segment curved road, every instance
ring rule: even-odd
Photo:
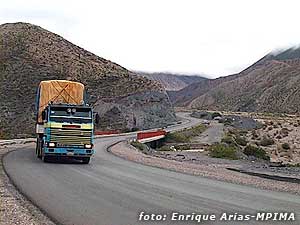
[[[4,165],[7,172],[19,189],[38,206],[42,209],[52,218],[61,224],[90,225],[123,225],[146,224],[196,224],[197,222],[188,221],[182,222],[175,222],[170,219],[172,212],[205,214],[206,213],[219,215],[225,213],[254,214],[258,211],[271,212],[300,212],[300,196],[283,193],[262,190],[250,187],[232,184],[174,172],[142,165],[119,158],[106,151],[108,146],[118,141],[131,137],[130,136],[100,138],[96,142],[96,153],[89,165],[78,164],[44,163],[35,158],[34,147],[12,152],[4,158]],[[138,220],[138,216],[141,211],[148,213],[166,214],[166,222],[143,222]],[[291,224],[286,222],[258,222],[251,220],[246,222],[232,221],[225,223],[218,221],[213,221],[206,224]],[[189,123],[180,125],[181,127],[196,124],[196,120],[192,119]],[[299,224],[300,214],[298,219],[293,224]]]

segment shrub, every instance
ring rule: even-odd
[[[161,147],[157,150],[162,151],[171,151],[172,149],[171,150],[170,146],[165,145]]]
[[[264,136],[263,138],[259,143],[259,145],[263,146],[267,146],[272,145],[274,144],[274,140],[271,138]]]
[[[300,163],[296,163],[298,164],[287,164],[288,167],[300,167]]]
[[[236,145],[236,144],[232,136],[231,135],[228,135],[224,136],[221,140],[221,142],[225,143],[229,145]]]
[[[244,150],[243,152],[248,156],[254,156],[254,157],[266,160],[268,160],[271,158],[267,155],[266,151],[261,148],[255,146],[249,145],[247,145]]]
[[[139,131],[139,128],[135,127],[133,127],[132,129],[131,127],[131,132]]]
[[[191,148],[190,144],[184,144],[182,145],[177,145],[173,146],[176,148],[174,149],[181,150],[189,150]]]
[[[187,129],[185,133],[186,133],[187,136],[194,137],[199,135],[207,128],[203,125],[201,124],[199,125],[198,125],[189,129]]]
[[[252,132],[252,138],[254,139],[258,138],[258,135],[256,131],[254,130],[252,130],[251,134]]]
[[[245,146],[247,145],[247,140],[245,138],[238,135],[235,137],[235,140],[238,145]]]
[[[238,134],[238,131],[236,129],[232,128],[228,129],[228,135],[234,135]]]
[[[5,139],[9,136],[7,135],[6,134],[4,131],[0,130],[0,139]]]
[[[209,151],[210,149],[210,155],[215,158],[222,158],[235,160],[239,158],[237,157],[236,153],[237,149],[233,146],[229,146],[225,144],[219,143],[217,144],[213,144],[215,145],[210,146]]]
[[[218,112],[213,112],[211,115],[213,119],[216,117],[222,117],[222,115]]]
[[[190,139],[193,137],[200,135],[206,128],[204,125],[201,124],[191,128],[187,128],[181,131],[174,132],[172,133],[168,133],[166,136],[166,141],[168,142],[185,143],[192,141]]]
[[[230,118],[226,118],[223,123],[224,123],[225,126],[230,126],[233,122],[234,121]]]
[[[289,130],[286,128],[282,128],[280,132],[281,133],[283,137],[287,137],[289,133]]]
[[[132,141],[131,144],[133,146],[138,149],[138,150],[143,151],[143,152],[148,150],[148,147],[144,144],[137,141]]]
[[[182,133],[184,132],[176,132],[172,133],[168,133],[166,136],[166,141],[169,142],[178,142],[183,143],[190,142],[190,138],[187,136]]]
[[[126,128],[122,129],[123,134],[124,133],[128,133],[131,132],[131,129],[129,128]]]
[[[243,136],[247,134],[249,132],[246,130],[239,130],[238,133],[239,135]]]
[[[287,143],[283,143],[282,146],[283,149],[288,150],[290,149],[290,145]]]

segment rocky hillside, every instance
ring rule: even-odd
[[[174,94],[173,101],[180,105],[184,105],[195,108],[218,110],[239,111],[281,112],[292,113],[300,113],[300,48],[296,49],[289,49],[277,54],[269,54],[240,73],[232,76],[211,80],[208,83],[213,84],[209,87],[201,82],[193,86],[189,86],[179,92],[180,95]],[[189,90],[192,94],[188,94]]]
[[[203,80],[207,80],[207,78],[197,75],[185,75],[181,74],[161,73],[150,73],[141,72],[137,73],[152,80],[154,80],[160,82],[167,91],[177,91],[191,84],[202,81]]]
[[[231,76],[216,78],[218,79],[206,79],[196,83],[191,84],[184,88],[178,91],[168,91],[168,94],[172,103],[177,106],[184,106],[188,107],[191,102],[191,101],[212,89],[216,87],[220,84],[226,81],[232,80],[236,78],[236,75],[231,75]]]
[[[40,81],[52,79],[66,79],[81,82],[86,85],[90,102],[101,115],[101,123],[99,129],[116,129],[149,128],[161,126],[174,122],[175,116],[165,91],[159,83],[137,75],[129,71],[117,64],[97,56],[69,42],[61,37],[42,28],[34,25],[22,23],[0,25],[0,138],[28,136],[33,134],[35,120],[34,113],[36,90]]]

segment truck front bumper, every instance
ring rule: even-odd
[[[71,148],[71,147],[62,148],[60,147],[54,148],[44,147],[44,154],[48,156],[61,156],[78,157],[89,157],[93,155],[94,154],[94,150],[92,149]]]

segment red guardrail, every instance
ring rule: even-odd
[[[149,138],[157,136],[166,135],[167,132],[164,130],[160,130],[156,131],[146,132],[141,132],[137,133],[137,140],[146,139],[144,138]]]

